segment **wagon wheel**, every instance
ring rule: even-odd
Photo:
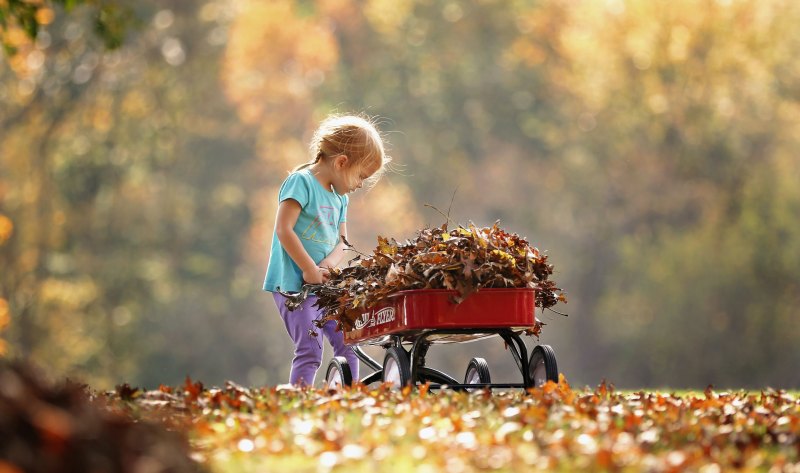
[[[328,366],[325,379],[325,388],[330,389],[338,389],[344,386],[350,386],[352,383],[352,373],[349,364],[345,358],[337,355],[336,357],[332,358]]]
[[[554,351],[549,345],[537,345],[533,350],[530,358],[529,369],[530,378],[534,387],[540,387],[548,381],[558,382],[558,371],[556,359]]]
[[[488,365],[484,358],[475,357],[470,360],[465,374],[464,383],[465,384],[491,383],[491,378]],[[475,390],[467,388],[468,391]]]
[[[383,365],[383,375],[382,380],[389,383],[394,387],[399,388],[411,384],[411,374],[409,358],[406,352],[401,347],[390,347],[387,350]]]

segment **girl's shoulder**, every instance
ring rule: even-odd
[[[293,171],[287,175],[282,184],[282,187],[307,186],[311,184],[311,180],[309,180],[314,178],[307,169],[301,169],[303,170]]]
[[[291,172],[281,184],[278,191],[278,201],[282,202],[287,199],[292,199],[297,201],[303,207],[307,204],[314,194],[312,184],[308,179],[303,170]]]
[[[298,179],[306,181],[313,177],[309,169],[299,169],[301,170],[291,171],[285,179],[286,181],[291,180],[298,180]]]

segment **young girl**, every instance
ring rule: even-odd
[[[300,308],[290,311],[286,308],[284,296],[279,292],[298,292],[304,282],[318,284],[328,280],[328,270],[337,266],[344,256],[345,245],[340,236],[347,237],[346,224],[348,194],[362,187],[365,181],[376,182],[389,160],[385,153],[381,137],[375,126],[366,119],[355,116],[331,116],[323,121],[313,136],[310,147],[313,160],[294,169],[282,184],[279,193],[279,204],[264,289],[272,293],[286,328],[295,346],[290,377],[291,384],[312,385],[322,357],[321,343],[309,332],[316,329],[312,322],[320,317],[319,309],[313,307],[316,297],[309,297]],[[321,330],[334,349],[334,356],[344,356],[349,363],[354,381],[358,379],[358,360],[352,349],[344,344],[342,331],[337,333],[335,321],[329,321]]]

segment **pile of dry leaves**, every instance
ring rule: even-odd
[[[414,240],[407,240],[404,244],[379,236],[373,255],[359,254],[347,268],[332,270],[330,280],[323,285],[305,285],[299,294],[289,295],[288,308],[295,308],[312,293],[318,297],[316,304],[323,312],[319,325],[331,320],[336,320],[343,329],[349,330],[365,308],[371,308],[397,291],[416,289],[449,289],[455,291],[454,302],[459,303],[472,293],[482,288],[532,288],[536,290],[536,307],[549,308],[560,302],[566,302],[566,297],[550,278],[554,267],[547,263],[547,256],[542,254],[519,235],[506,232],[496,222],[492,227],[479,228],[471,224],[448,231],[447,224],[438,227],[422,229]]]
[[[109,409],[84,386],[73,382],[54,383],[46,379],[39,370],[27,364],[0,361],[0,472],[61,473],[84,472],[109,472],[113,473],[159,471],[179,473],[206,471],[191,458],[188,440],[184,434],[169,430],[159,423],[137,421],[129,416]],[[115,395],[122,399],[131,399],[120,386]]]

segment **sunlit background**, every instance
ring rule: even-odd
[[[363,112],[378,119],[396,166],[374,189],[353,195],[348,223],[354,246],[369,253],[380,234],[403,240],[424,226],[445,223],[433,205],[459,223],[500,224],[547,253],[570,302],[538,315],[546,324],[540,341],[554,347],[560,370],[574,386],[595,385],[605,378],[619,387],[800,387],[800,28],[800,3],[792,0],[479,0],[115,1],[96,7],[79,1],[31,6],[36,29],[14,20],[13,6],[0,1],[4,55],[0,64],[0,356],[30,358],[56,375],[77,377],[101,389],[123,382],[151,387],[180,383],[187,375],[211,385],[230,380],[251,385],[286,383],[293,349],[269,294],[261,292],[276,205],[277,187],[290,169],[308,159],[307,143],[316,124],[330,112]],[[429,362],[460,378],[471,356],[487,357],[494,379],[514,379],[516,366],[500,340],[432,348]]]

